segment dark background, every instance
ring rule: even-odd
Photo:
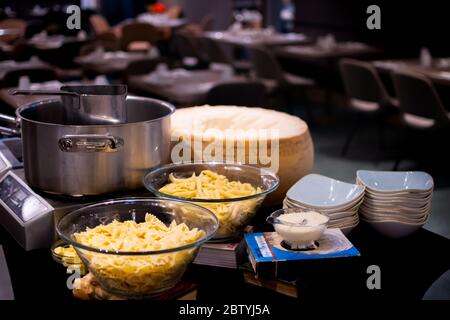
[[[312,35],[323,35],[329,33],[335,34],[338,39],[347,40],[359,40],[381,46],[401,54],[417,55],[422,46],[429,47],[433,55],[442,56],[450,54],[450,43],[448,34],[450,29],[450,23],[447,1],[438,0],[418,1],[384,0],[293,0],[296,4],[296,30]],[[102,12],[108,19],[113,24],[144,11],[146,4],[154,2],[153,0],[102,0],[104,10]],[[62,1],[48,0],[22,0],[16,1],[0,0],[0,8],[9,5],[19,12],[19,16],[26,16],[26,12],[36,4],[49,5],[79,4],[79,0]],[[367,30],[366,25],[366,8],[372,4],[380,5],[382,30]],[[278,11],[282,0],[260,0],[263,8],[273,8]],[[238,0],[214,0],[215,3],[222,1],[233,1],[237,6]],[[279,13],[275,12],[270,16],[277,18]]]
[[[431,50],[432,54],[443,55],[450,53],[450,43],[449,39],[450,23],[448,5],[448,1],[431,0],[423,1],[383,0],[385,1],[363,0],[294,0],[297,6],[296,26],[298,30],[302,30],[308,33],[323,34],[330,32],[334,33],[338,38],[360,40],[407,53],[418,53],[421,46],[428,46]],[[367,30],[366,25],[366,20],[369,15],[365,11],[370,4],[375,4],[381,7],[381,30]]]

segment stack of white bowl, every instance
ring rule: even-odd
[[[289,189],[283,203],[284,208],[298,208],[303,211],[316,211],[327,215],[331,218],[327,227],[334,228],[340,228],[344,234],[348,234],[359,222],[358,209],[363,200],[365,187],[359,185],[347,183],[316,174],[311,174],[304,177]]]
[[[360,218],[369,224],[380,233],[386,236],[394,238],[398,238],[406,236],[414,232],[426,223],[430,214],[433,189],[433,180],[431,176],[424,172],[411,172],[374,171],[358,170],[356,183],[365,186],[366,190],[363,203],[360,208]]]

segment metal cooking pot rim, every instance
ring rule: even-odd
[[[144,97],[130,95],[126,97],[128,99],[149,101],[161,104],[168,108],[170,111],[168,114],[161,117],[149,120],[143,121],[126,123],[110,124],[102,124],[88,125],[90,124],[82,125],[68,125],[38,121],[29,119],[21,116],[22,111],[42,104],[60,102],[60,100],[54,99],[50,99],[33,102],[25,104],[17,108],[16,113],[17,118],[26,120],[33,123],[58,127],[63,127],[76,128],[83,127],[96,128],[100,128],[109,127],[107,128],[120,127],[141,123],[148,123],[155,122],[170,116],[175,112],[176,108],[170,103],[162,100]]]

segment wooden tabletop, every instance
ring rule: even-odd
[[[169,83],[165,82],[158,83],[155,79],[151,79],[149,75],[131,76],[128,80],[128,85],[131,90],[137,90],[161,97],[179,105],[191,105],[204,103],[208,92],[213,86],[219,83],[229,81],[244,81],[246,78],[239,76],[234,76],[230,79],[224,79],[221,71],[211,70],[197,70],[195,71],[190,71],[185,75],[173,80]]]
[[[353,57],[361,55],[374,54],[381,52],[381,49],[358,42],[341,42],[330,48],[324,48],[316,44],[291,46],[285,46],[275,49],[276,54],[281,57],[296,59],[312,60],[317,59],[338,59],[346,57]]]
[[[450,58],[438,58],[433,61],[431,66],[423,66],[418,59],[390,60],[381,60],[373,61],[372,63],[378,71],[384,73],[388,73],[393,72],[398,70],[402,70],[419,73],[429,78],[434,82],[445,85],[450,85]]]
[[[222,31],[218,32],[205,32],[202,36],[218,41],[223,42],[237,46],[251,46],[255,45],[276,46],[311,43],[311,39],[305,35],[300,33],[280,34],[282,33],[270,33],[263,31],[242,31],[233,33],[228,31]]]

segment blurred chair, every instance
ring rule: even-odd
[[[266,89],[263,83],[255,81],[249,82],[238,81],[234,82],[227,82],[215,85],[214,87],[210,89],[207,95],[207,104],[212,105],[230,105],[254,107],[264,107],[266,104]]]
[[[371,63],[348,59],[342,59],[339,63],[340,70],[347,96],[349,100],[349,105],[352,110],[357,112],[358,116],[353,125],[350,131],[342,149],[342,155],[346,154],[355,135],[360,127],[363,115],[370,116],[375,116],[377,120],[380,141],[380,145],[383,146],[383,139],[385,116],[391,111],[398,107],[398,101],[389,95],[378,74]]]
[[[149,74],[154,71],[159,63],[166,62],[162,59],[150,59],[146,59],[136,60],[129,63],[126,69],[122,73],[121,78],[123,82],[128,85],[129,81],[129,77],[137,75],[142,75]],[[141,91],[140,89],[133,86],[129,86],[129,91],[134,93],[138,95],[146,95],[146,93]]]
[[[121,27],[111,27],[105,17],[99,14],[94,14],[89,17],[90,24],[97,40],[109,41],[116,42],[120,39],[121,35]]]
[[[189,57],[196,57],[198,54],[198,50],[194,47],[193,43],[190,39],[191,36],[185,33],[186,32],[181,32],[176,32],[173,39],[175,47],[176,50],[178,55],[182,58]]]
[[[284,71],[273,53],[266,48],[254,46],[250,48],[250,55],[254,71],[256,78],[260,79],[265,82],[271,87],[305,87],[314,85],[314,81],[311,79],[301,77]]]
[[[129,63],[125,71],[124,72],[125,77],[129,76],[130,75],[147,74],[155,70],[156,66],[163,61],[160,59],[142,59],[140,60],[136,60]]]
[[[107,32],[109,33],[104,33],[97,36],[96,37],[95,42],[99,44],[107,51],[116,51],[120,49],[120,39],[113,33],[111,33]]]
[[[432,83],[429,79],[422,75],[404,71],[398,71],[393,74],[393,78],[394,86],[398,95],[399,105],[403,122],[408,126],[414,129],[423,130],[437,130],[450,128],[450,114],[444,106]]]
[[[210,62],[227,64],[233,66],[236,72],[248,74],[250,70],[251,66],[251,62],[243,60],[233,60],[232,53],[228,51],[226,47],[222,44],[214,40],[207,37],[202,37],[201,41],[206,52],[208,57],[208,61]]]
[[[107,20],[102,15],[96,14],[94,14],[90,16],[90,23],[94,32],[96,36],[111,31],[111,27]]]
[[[37,52],[38,57],[43,61],[63,69],[78,69],[79,67],[74,61],[75,57],[79,56],[81,48],[86,44],[86,41],[71,41],[63,43],[61,47],[53,49],[49,49],[41,50]]]
[[[205,15],[201,20],[199,23],[191,23],[186,25],[179,30],[185,32],[186,32],[197,35],[201,35],[203,32],[211,30],[214,22],[213,17],[210,15]]]
[[[90,42],[81,46],[79,53],[80,56],[85,56],[90,54],[97,50],[98,49],[103,47],[97,42]]]
[[[75,41],[64,42],[61,47],[52,49],[38,50],[36,53],[41,60],[46,62],[52,66],[56,67],[56,71],[59,80],[63,81],[71,81],[80,80],[82,77],[82,71],[79,65],[75,62],[75,58],[79,56],[81,48],[86,44],[86,41],[73,40]]]
[[[0,61],[7,60],[10,58],[9,50],[6,51],[2,50],[1,45],[0,47]]]
[[[182,14],[182,7],[179,5],[173,5],[169,7],[166,12],[167,16],[171,19],[179,19]]]
[[[137,49],[135,50],[145,51],[158,42],[159,38],[159,33],[157,29],[153,26],[149,24],[145,23],[130,23],[122,26],[121,47],[124,50],[130,50]]]
[[[24,76],[28,76],[32,83],[38,83],[47,81],[56,80],[57,76],[56,72],[52,69],[48,68],[31,68],[27,69],[21,69],[9,71],[4,75],[2,83],[2,87],[18,87],[20,77]]]
[[[188,32],[183,31],[179,31],[174,34],[173,39],[176,52],[178,56],[183,62],[184,66],[188,68],[202,67],[207,64],[208,58],[207,54],[202,46],[200,39],[195,35]],[[187,60],[192,60],[194,61],[187,64],[186,63]]]
[[[290,73],[283,70],[276,57],[271,51],[263,47],[253,46],[249,50],[251,60],[253,68],[254,76],[259,80],[263,82],[271,95],[277,95],[282,100],[282,104],[292,111],[293,106],[294,108],[293,99],[294,95],[299,96],[303,95],[306,89],[314,86],[315,82],[311,79],[298,76]],[[311,110],[308,105],[305,109],[308,117],[312,123],[313,122],[313,118]]]
[[[11,45],[6,45],[4,53],[3,59],[12,59],[16,61],[26,61],[30,59],[33,53],[33,49],[29,46],[26,40],[27,39],[19,39]]]
[[[434,142],[438,146],[436,150],[440,150],[442,145],[448,142],[450,134],[450,114],[443,104],[431,81],[423,75],[414,73],[407,71],[399,71],[392,74],[395,89],[398,95],[399,105],[402,120],[408,131],[406,141],[402,145],[403,152],[400,152],[393,169],[397,170],[401,161],[407,154],[419,149],[416,145],[421,144],[422,146],[433,147]]]
[[[27,24],[24,20],[18,19],[7,19],[0,21],[0,29],[11,29],[15,31],[13,34],[9,34],[0,36],[0,42],[5,42],[3,43],[11,44],[17,40],[24,37],[26,29]]]
[[[199,24],[200,30],[203,31],[203,32],[212,30],[213,25],[214,21],[213,16],[211,15],[206,15],[204,16],[203,16]]]

